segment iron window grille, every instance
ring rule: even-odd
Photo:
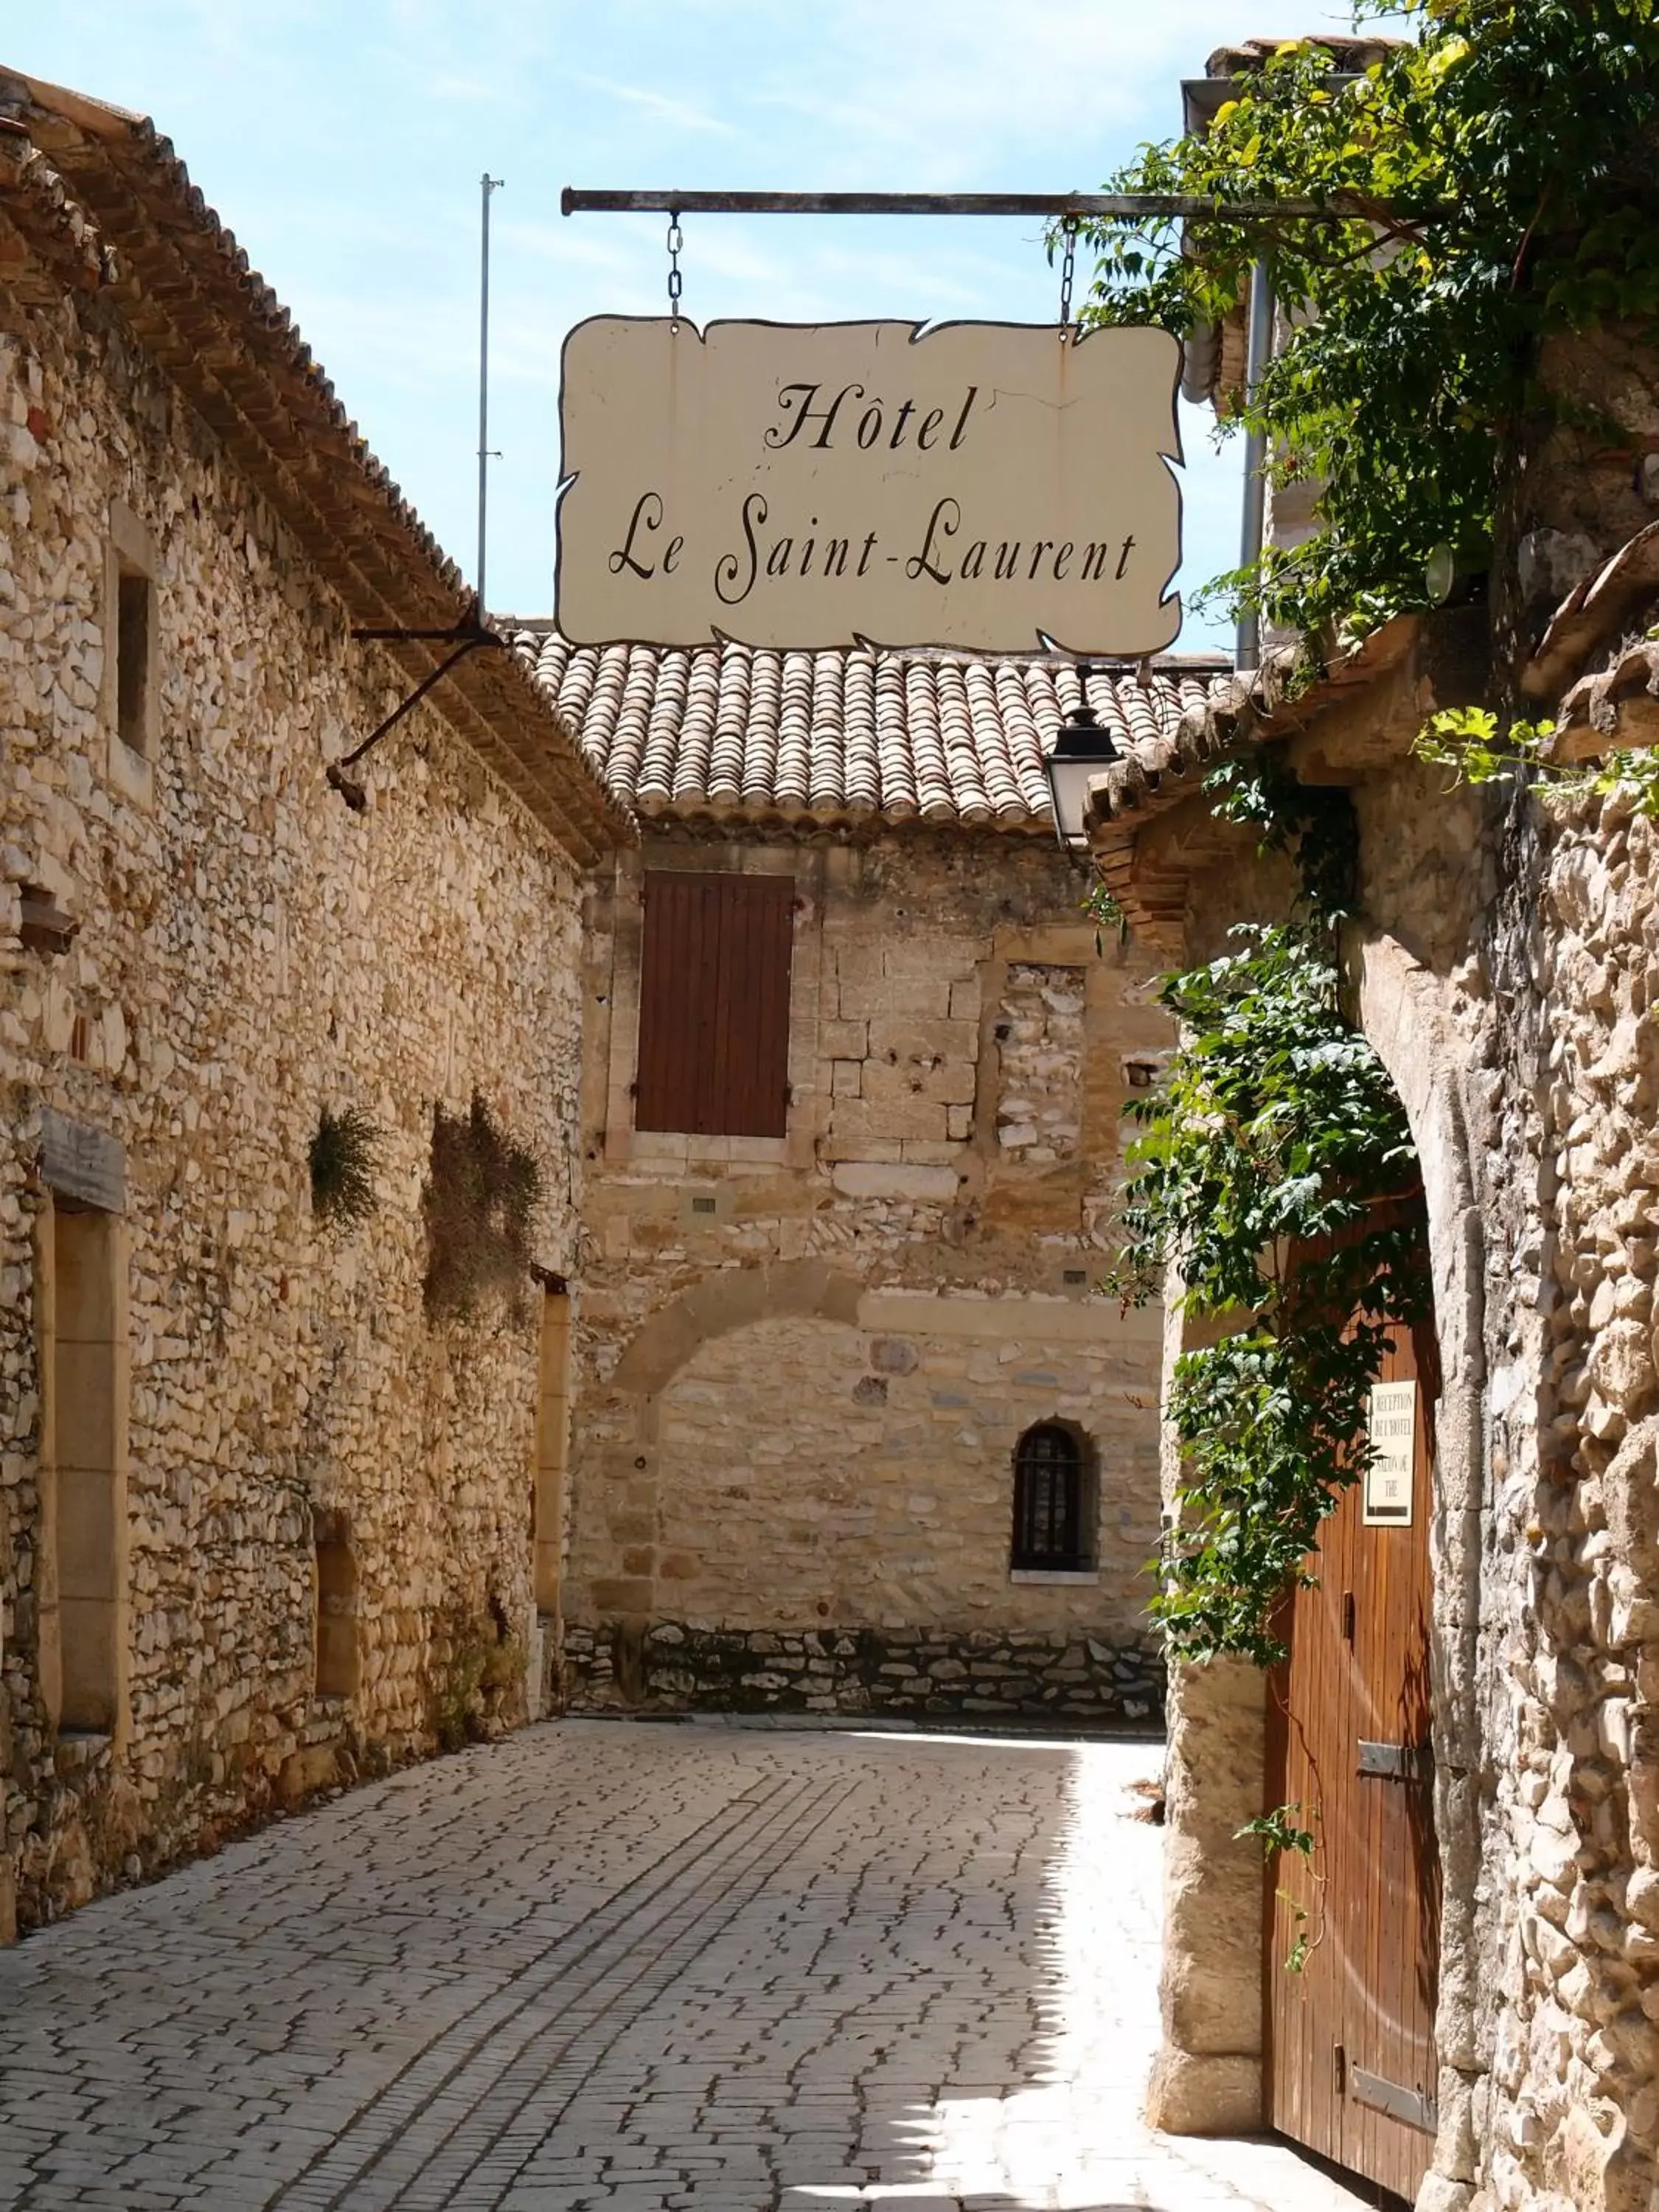
[[[1085,1473],[1080,1443],[1070,1431],[1056,1424],[1041,1424],[1027,1431],[1015,1449],[1014,1516],[1012,1566],[1018,1571],[1085,1571],[1091,1565],[1085,1522]]]

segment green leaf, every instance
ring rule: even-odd
[[[1151,1609],[1174,1656],[1200,1660],[1227,1652],[1271,1667],[1284,1655],[1275,1619],[1284,1594],[1306,1578],[1322,1523],[1366,1463],[1368,1397],[1395,1330],[1427,1315],[1428,1279],[1420,1212],[1378,1211],[1414,1188],[1417,1161],[1401,1104],[1376,1054],[1343,1015],[1334,955],[1334,925],[1350,894],[1352,823],[1341,793],[1314,793],[1246,759],[1211,779],[1216,806],[1258,826],[1264,846],[1294,858],[1303,886],[1291,924],[1236,928],[1229,951],[1206,966],[1165,978],[1159,1000],[1182,1024],[1182,1041],[1157,1094],[1132,1103],[1120,1249],[1109,1281],[1127,1300],[1145,1297],[1173,1266],[1184,1310],[1231,1319],[1231,1332],[1177,1358],[1164,1410],[1182,1452],[1182,1472]]]
[[[1089,234],[1098,252],[1089,319],[1188,330],[1238,309],[1263,246],[1289,329],[1259,393],[1229,426],[1265,429],[1279,467],[1322,484],[1316,532],[1298,547],[1269,548],[1247,569],[1216,580],[1217,595],[1311,635],[1330,628],[1357,637],[1399,611],[1426,605],[1423,565],[1437,544],[1465,549],[1489,544],[1509,431],[1539,400],[1540,349],[1553,332],[1659,313],[1659,33],[1648,0],[1406,0],[1416,38],[1392,47],[1355,85],[1333,91],[1330,51],[1314,40],[1287,41],[1239,86],[1207,135],[1148,148],[1110,183],[1114,190],[1189,193],[1216,206],[1216,218],[1182,226],[1161,219],[1098,224]],[[1364,212],[1348,222],[1244,226],[1224,219],[1228,202],[1267,191],[1326,201],[1346,192]]]

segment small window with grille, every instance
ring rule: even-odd
[[[1071,1430],[1054,1422],[1032,1426],[1021,1438],[1015,1451],[1013,1528],[1011,1565],[1015,1571],[1086,1571],[1094,1565],[1087,1509],[1089,1488],[1083,1446]]]

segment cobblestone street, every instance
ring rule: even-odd
[[[1334,2212],[1361,2202],[1276,2144],[1181,2142],[1150,2136],[1137,2116],[1154,2029],[1158,1830],[1134,1819],[1130,1784],[1156,1771],[1152,1745],[981,1743],[917,1737],[566,1722],[401,1774],[269,1830],[148,1889],[106,1899],[0,1955],[0,2206],[64,2208],[502,2208],[502,2212],[811,2211],[849,2204],[941,2209]]]

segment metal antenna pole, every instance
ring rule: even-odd
[[[488,443],[489,350],[489,235],[491,194],[503,184],[485,172],[481,178],[481,274],[479,363],[479,424],[477,460],[477,548],[476,570],[477,616],[480,624],[486,621],[487,468],[491,453]]]

